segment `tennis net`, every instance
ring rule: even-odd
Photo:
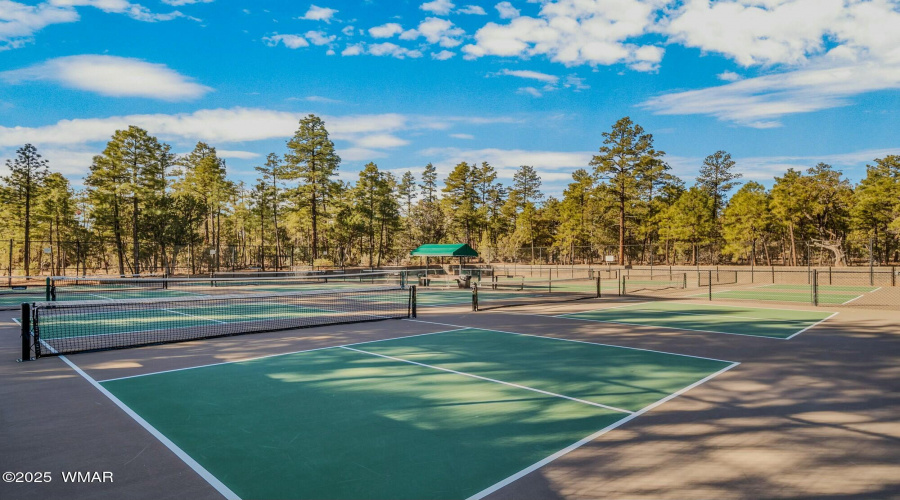
[[[296,277],[258,277],[228,278],[217,277],[209,278],[138,278],[134,279],[61,277],[50,278],[50,296],[52,301],[75,300],[96,300],[215,295],[248,292],[252,293],[267,292],[284,292],[321,289],[379,286],[405,286],[405,276],[399,272],[326,275],[315,275]]]
[[[23,335],[31,336],[28,342],[36,358],[41,356],[123,348],[245,334],[328,325],[403,318],[415,316],[415,286],[408,289],[393,287],[299,292],[275,294],[253,294],[196,298],[190,297],[163,299],[135,299],[106,301],[39,302],[23,306]],[[23,359],[30,358],[23,344]]]
[[[669,291],[676,290],[684,290],[687,286],[687,273],[674,273],[667,275],[644,276],[638,275],[623,275],[621,279],[621,295],[627,295],[633,293]]]
[[[561,302],[601,297],[601,283],[600,278],[583,278],[548,280],[542,281],[512,279],[508,281],[495,276],[493,281],[482,285],[476,284],[473,293],[473,310],[485,310],[503,307],[544,304],[550,302]]]

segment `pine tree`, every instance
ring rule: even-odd
[[[655,150],[653,146],[653,137],[628,117],[624,117],[615,123],[611,131],[603,133],[604,141],[599,150],[600,154],[595,155],[590,163],[597,178],[605,181],[603,188],[615,199],[619,222],[619,262],[625,264],[625,241],[627,213],[634,202],[639,198],[641,185],[648,170],[657,165],[658,161],[664,156],[664,152]]]
[[[334,144],[330,139],[324,123],[319,117],[312,114],[300,120],[299,128],[287,145],[290,152],[284,156],[287,164],[286,175],[287,180],[300,179],[301,183],[298,189],[298,194],[309,202],[312,230],[312,259],[318,258],[319,239],[318,228],[319,219],[326,216],[325,199],[331,188],[331,177],[335,175],[341,160],[334,150]]]
[[[8,188],[6,192],[10,198],[4,201],[13,206],[24,208],[24,216],[22,221],[24,229],[24,267],[25,275],[30,275],[30,243],[32,223],[32,208],[40,192],[44,181],[48,174],[48,161],[42,158],[33,145],[27,144],[16,151],[16,158],[6,161],[6,166],[10,171],[10,175],[0,178]]]

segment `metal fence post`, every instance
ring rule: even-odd
[[[818,270],[813,270],[812,279],[812,303],[814,306],[818,306]]]
[[[709,270],[708,273],[709,280],[708,283],[708,292],[709,300],[712,301],[712,270]]]

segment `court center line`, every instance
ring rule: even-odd
[[[631,414],[635,412],[623,409],[612,406],[585,400],[522,385],[491,378],[441,367],[418,362],[396,357],[372,352],[347,346],[340,346],[344,349],[356,352],[428,368],[482,380],[495,383],[539,393],[550,396],[570,400],[580,403],[624,413]]]
[[[651,404],[629,415],[553,454],[481,491],[469,497],[468,500],[479,500],[513,482],[571,452],[590,442],[595,440],[604,434],[625,424],[630,421],[712,379],[741,364],[735,361],[730,365]]]
[[[166,373],[175,372],[222,365],[252,361],[269,358],[289,355],[344,347],[392,340],[401,339],[452,332],[469,329],[471,329],[467,327],[453,329],[405,336],[359,342],[355,343],[300,350],[284,353],[279,353],[229,361],[171,369],[148,373],[107,379],[100,381],[102,383],[118,380],[122,380]]]
[[[228,500],[240,500],[239,496],[195,460],[143,418],[89,375],[63,355],[57,356],[72,369],[111,401],[179,458],[189,467]],[[55,352],[52,347],[44,343],[45,347]]]
[[[540,338],[569,342],[608,347],[656,353],[699,359],[728,363],[734,363],[734,361],[720,359],[700,356],[690,355],[650,349],[616,345],[565,338],[554,337],[501,330],[471,326],[465,326],[446,323],[412,319],[403,319],[407,321],[432,324],[445,326],[458,327],[465,329],[480,330],[485,331]]]

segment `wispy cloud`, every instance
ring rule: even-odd
[[[688,115],[693,114],[713,116],[722,120],[756,128],[769,128],[781,126],[779,118],[794,114],[805,113],[848,105],[852,96],[871,91],[900,88],[900,65],[892,65],[868,61],[856,64],[836,65],[827,65],[752,78],[714,87],[664,94],[641,103],[641,107],[662,115]]]
[[[274,35],[266,37],[262,39],[268,46],[274,47],[281,43],[286,47],[292,49],[296,49],[310,46],[310,44],[303,36],[294,34],[274,34]]]
[[[137,59],[103,55],[81,55],[55,58],[33,66],[0,73],[0,78],[11,85],[34,81],[50,81],[67,87],[113,97],[137,97],[167,100],[185,100],[198,98],[211,91],[211,88],[197,83],[162,64],[150,63]]]

